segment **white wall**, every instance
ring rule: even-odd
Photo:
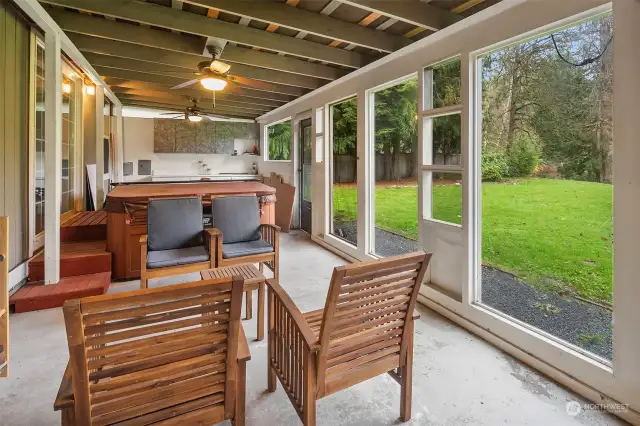
[[[224,154],[190,154],[166,153],[158,154],[154,153],[154,118],[143,118],[123,117],[124,132],[124,162],[134,162],[134,175],[124,177],[124,181],[138,181],[149,176],[137,176],[137,160],[151,160],[152,172],[156,175],[196,175],[200,174],[198,161],[204,161],[211,170],[211,174],[228,173],[240,173],[251,172],[252,164],[258,162],[259,157],[246,155],[233,156]],[[237,140],[235,146],[239,153],[243,152],[250,147],[253,143]]]

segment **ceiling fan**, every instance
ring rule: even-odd
[[[161,115],[174,116],[173,119],[183,119],[188,120],[192,122],[198,122],[202,121],[205,117],[209,119],[214,118],[228,118],[221,116],[217,115],[205,114],[201,108],[197,106],[198,100],[194,98],[191,98],[192,106],[187,106],[183,112],[171,112],[159,114]]]
[[[198,71],[194,72],[197,78],[175,86],[171,90],[186,88],[199,82],[206,89],[214,92],[223,90],[229,84],[249,87],[267,91],[274,90],[274,86],[257,80],[236,76],[229,74],[231,65],[218,60],[226,44],[226,41],[220,40],[212,40],[214,41],[206,46],[206,50],[212,57],[212,59],[198,63],[197,67]]]

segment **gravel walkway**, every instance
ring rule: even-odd
[[[483,266],[482,275],[482,302],[510,316],[609,360],[612,360],[612,313],[607,309],[571,298],[562,297],[554,293],[540,291],[510,274],[494,268]],[[418,250],[418,242],[376,227],[376,253],[386,257]],[[357,241],[356,222],[335,222],[334,227],[338,236],[355,245]]]

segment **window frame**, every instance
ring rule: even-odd
[[[291,163],[293,158],[293,151],[294,129],[293,117],[289,117],[284,119],[272,122],[268,124],[264,125],[264,132],[263,161],[273,163]],[[270,127],[281,124],[286,122],[290,122],[291,131],[289,159],[287,160],[275,160],[269,158],[269,134],[268,132]]]
[[[433,129],[432,124],[434,119],[452,115],[459,115],[461,122],[461,131],[464,124],[464,103],[462,95],[462,80],[460,86],[461,95],[459,104],[433,108],[433,70],[439,66],[454,61],[459,61],[462,77],[462,63],[463,57],[460,53],[422,68],[422,77],[418,79],[422,83],[421,104],[419,101],[419,110],[418,114],[419,124],[419,144],[422,148],[419,158],[420,165],[418,181],[421,182],[421,188],[422,200],[418,202],[422,205],[422,212],[419,219],[438,224],[463,229],[465,208],[464,189],[461,198],[461,224],[440,220],[433,217],[433,173],[447,173],[459,175],[464,186],[465,166],[465,158],[463,146],[463,138],[461,133],[460,165],[444,165],[428,164],[433,162]]]

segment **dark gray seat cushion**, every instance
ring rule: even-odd
[[[148,236],[148,251],[156,251],[178,249],[203,245],[203,222],[202,218],[203,208],[200,198],[186,198],[151,200],[148,204],[147,230]]]
[[[220,230],[223,236],[223,243],[233,243],[259,240],[261,238],[260,231],[260,219],[258,199],[254,196],[237,196],[233,197],[223,197],[214,199],[212,203],[212,210],[214,227]]]
[[[223,244],[223,258],[234,258],[266,253],[270,253],[274,251],[274,248],[268,243],[262,240],[255,240],[255,241],[231,243],[227,244]]]
[[[156,251],[149,251],[147,257],[147,266],[149,269],[160,268],[197,263],[202,262],[206,262],[210,260],[210,258],[204,246],[195,246],[186,248]]]

